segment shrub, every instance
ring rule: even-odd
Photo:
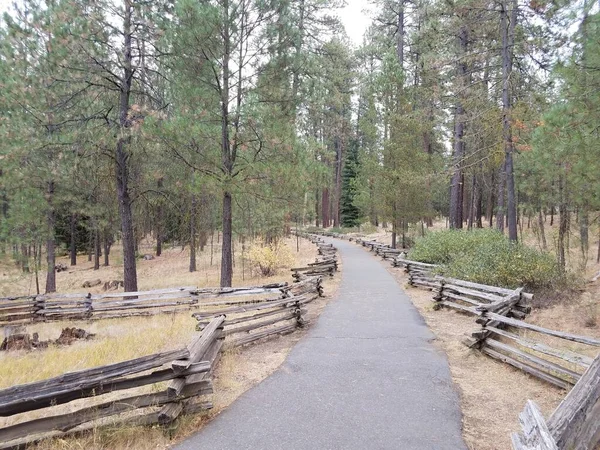
[[[479,283],[514,288],[522,286],[531,289],[554,287],[565,282],[565,277],[561,275],[557,262],[552,255],[520,244],[511,243],[503,234],[491,229],[469,231],[453,230],[433,232],[416,241],[415,247],[409,252],[408,259],[443,265],[441,271],[445,275]]]
[[[294,257],[289,247],[285,244],[273,243],[265,246],[261,245],[254,245],[249,249],[248,258],[254,269],[258,271],[259,274],[266,277],[276,275],[279,269],[282,268],[289,267],[294,261]]]
[[[369,222],[367,222],[359,226],[360,233],[361,232],[365,234],[373,234],[378,232],[378,227]]]

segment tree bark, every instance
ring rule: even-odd
[[[587,264],[587,262],[589,251],[589,214],[587,210],[582,208],[579,212],[579,219],[580,235],[582,258],[583,262],[582,267],[585,268]]]
[[[498,183],[497,201],[496,222],[496,226],[499,231],[504,232],[505,225],[505,206],[504,208],[505,194],[506,177],[505,166],[505,161],[501,167],[499,172]]]
[[[229,106],[230,100],[229,96],[230,88],[230,72],[229,68],[231,55],[230,17],[229,0],[223,0],[223,10],[224,14],[222,36],[224,45],[223,50],[222,78],[220,95],[221,109],[221,127],[222,167],[226,177],[231,177],[233,173],[233,169],[235,160],[235,156],[232,152],[229,131],[230,119]],[[221,287],[230,287],[232,284],[233,272],[232,249],[232,194],[226,188],[223,192],[222,205],[222,230],[223,234],[221,268],[221,276],[220,283]],[[241,84],[237,86],[241,90]],[[238,93],[238,105],[240,100]],[[239,71],[243,70],[240,66]]]
[[[77,263],[77,252],[76,243],[77,221],[77,215],[73,213],[71,216],[70,227],[70,265],[74,267]]]
[[[545,234],[544,223],[544,218],[543,220],[541,209],[538,212],[538,226],[541,240],[542,244],[542,249],[547,252],[547,243]]]
[[[222,250],[221,273],[221,287],[229,287],[232,285],[233,271],[232,248],[232,197],[229,192],[225,192],[223,196],[223,237]]]
[[[325,187],[322,191],[322,199],[321,203],[322,209],[322,224],[323,228],[328,228],[330,225],[330,220],[329,211],[330,207],[329,202],[329,189]]]
[[[340,226],[340,214],[341,192],[342,175],[343,157],[343,152],[342,145],[338,136],[334,140],[334,148],[336,156],[335,173],[335,197],[333,205],[333,226],[336,227]]]
[[[559,209],[559,224],[557,248],[557,256],[560,269],[564,272],[566,268],[565,240],[568,229],[568,211],[566,197],[566,189],[564,185],[562,177],[559,177],[559,196],[560,200]]]
[[[100,236],[99,231],[97,226],[96,225],[94,232],[94,270],[99,270],[100,266],[100,253],[101,249]]]
[[[162,252],[163,236],[163,204],[162,199],[159,199],[159,202],[157,206],[156,215],[155,231],[156,235],[156,257],[161,256]],[[163,179],[164,178],[160,177],[157,182],[157,188],[159,192],[162,192],[163,184]]]
[[[399,0],[398,6],[399,8],[397,26],[397,35],[396,50],[399,63],[402,68],[404,60],[404,4],[405,0]]]
[[[48,237],[46,242],[47,258],[47,272],[45,292],[50,293],[56,292],[56,281],[55,258],[56,258],[55,251],[56,242],[55,241],[55,227],[56,223],[54,206],[53,204],[55,188],[54,181],[49,181],[47,185],[47,198],[48,206],[47,219]]]
[[[450,204],[450,213],[449,222],[450,228],[462,228],[463,224],[462,204],[463,192],[463,171],[462,166],[465,153],[465,143],[463,139],[465,126],[465,113],[462,98],[463,94],[458,94],[455,112],[454,139],[453,172],[451,181]],[[465,56],[468,50],[468,32],[466,24],[462,24],[459,34],[459,41],[460,55]],[[467,77],[467,66],[464,56],[458,59],[458,65],[457,69],[460,87],[464,90]]]
[[[189,272],[194,272],[197,270],[196,263],[196,210],[197,204],[196,197],[193,193],[191,198],[190,215],[190,251]]]
[[[501,7],[501,19],[503,50],[503,88],[502,92],[503,108],[503,128],[505,155],[505,171],[507,195],[507,213],[508,231],[509,239],[514,242],[518,241],[517,228],[517,212],[513,163],[514,145],[512,137],[511,113],[512,101],[512,95],[510,85],[510,78],[512,74],[512,63],[513,53],[514,33],[517,17],[517,0],[510,0],[512,7],[509,18],[508,6],[509,0],[503,0]]]
[[[123,61],[123,73],[121,81],[119,108],[119,116],[120,136],[117,142],[115,159],[116,163],[116,169],[117,193],[121,223],[121,236],[123,249],[124,283],[124,292],[137,291],[137,279],[134,229],[133,224],[132,205],[129,184],[129,173],[130,155],[127,149],[130,139],[127,135],[130,127],[129,110],[130,97],[134,71],[132,65],[132,22],[133,8],[131,0],[124,0],[123,32],[124,36]]]
[[[320,193],[318,189],[317,189],[315,193],[315,226],[318,227],[320,226],[319,213],[320,215],[320,204],[319,199],[320,201]]]
[[[109,256],[111,247],[113,242],[112,240],[112,236],[108,230],[105,230],[104,233],[103,245],[104,247],[104,266],[109,266]]]

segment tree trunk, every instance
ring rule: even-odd
[[[580,236],[581,246],[582,260],[583,262],[582,267],[584,270],[587,264],[589,249],[589,215],[587,210],[582,208],[579,212],[579,218]]]
[[[467,227],[469,230],[473,230],[475,220],[476,212],[476,191],[477,189],[476,176],[473,172],[472,177],[470,199],[468,213],[468,223]]]
[[[478,228],[483,228],[482,215],[483,217],[483,188],[482,184],[480,180],[481,174],[478,178],[475,205],[476,210],[475,219],[476,224],[474,225]]]
[[[325,187],[322,191],[322,202],[321,200],[322,212],[321,216],[322,218],[322,224],[323,228],[328,228],[330,225],[330,220],[329,211],[330,207],[329,202],[329,189]]]
[[[559,228],[558,233],[557,256],[560,269],[564,272],[566,267],[565,240],[568,230],[568,213],[565,189],[562,178],[559,178],[559,196],[560,200],[559,209]]]
[[[462,98],[463,94],[459,94],[455,110],[454,141],[453,168],[453,173],[451,181],[450,202],[450,213],[449,222],[450,228],[462,228],[463,224],[463,210],[462,206],[463,190],[463,171],[462,166],[465,153],[465,143],[463,139],[465,126],[465,113]],[[467,78],[467,67],[465,58],[462,57],[458,59],[458,76],[460,87],[464,90]],[[462,24],[459,34],[459,43],[461,55],[466,55],[468,48],[468,32],[466,24]]]
[[[544,221],[542,215],[541,208],[538,213],[538,225],[540,236],[542,243],[542,249],[547,252],[547,243],[545,233],[544,225]]]
[[[505,216],[504,199],[505,201],[505,191],[506,179],[505,164],[502,164],[502,167],[500,169],[498,183],[497,203],[496,220],[496,226],[499,231],[504,232]]]
[[[223,197],[223,237],[222,250],[221,273],[221,287],[230,287],[232,284],[233,272],[232,249],[232,195],[228,192],[224,192]]]
[[[127,135],[130,127],[129,108],[130,97],[134,71],[132,67],[132,20],[133,8],[131,0],[124,0],[123,31],[124,37],[123,60],[123,75],[121,81],[119,109],[119,123],[121,136],[117,142],[115,158],[116,162],[116,169],[117,193],[121,223],[124,275],[124,292],[130,292],[137,291],[137,279],[134,228],[129,183],[129,173],[130,155],[126,148],[131,139]]]
[[[197,270],[196,265],[196,208],[197,204],[196,197],[193,193],[191,198],[190,215],[190,251],[189,272],[194,272]]]
[[[34,263],[35,277],[36,291],[36,295],[40,295],[40,291],[39,272],[41,264],[40,257],[41,259],[41,245],[35,244],[34,247]]]
[[[320,201],[320,193],[318,189],[317,189],[315,193],[315,226],[318,227],[320,226],[319,213],[320,215],[320,204],[319,199]]]
[[[494,198],[494,187],[495,182],[494,171],[492,171],[490,179],[490,184],[488,192],[486,210],[486,217],[490,228],[494,227],[493,226],[493,216],[495,199]]]
[[[507,209],[508,233],[510,241],[515,242],[518,240],[517,229],[517,214],[515,188],[513,162],[514,144],[512,138],[511,112],[512,102],[512,95],[510,85],[510,79],[512,72],[512,65],[514,33],[517,17],[517,0],[510,0],[512,7],[511,13],[509,18],[508,4],[509,0],[503,0],[501,7],[501,19],[503,50],[502,54],[503,58],[503,87],[502,91],[503,111],[503,131],[505,154],[505,171],[507,195]]]
[[[404,4],[405,0],[399,0],[398,5],[397,35],[396,46],[397,57],[401,68],[402,68],[404,61],[404,8]]]
[[[163,203],[161,198],[157,206],[156,217],[156,225],[155,223],[156,231],[156,255],[157,257],[161,256],[162,252],[163,236]],[[157,182],[157,189],[162,193],[163,183],[163,179],[164,178],[160,177]]]
[[[334,141],[334,147],[336,155],[335,176],[335,197],[333,206],[333,227],[340,227],[340,215],[341,193],[342,176],[343,156],[343,149],[340,140],[337,136]]]
[[[109,257],[110,251],[112,244],[112,237],[109,232],[106,229],[104,232],[103,247],[104,245],[104,266],[109,266]]]
[[[77,230],[77,215],[72,213],[70,224],[70,265],[75,266],[77,262],[76,234]]]
[[[100,236],[99,231],[97,226],[96,225],[94,232],[94,270],[99,270],[100,266],[100,253],[101,249]]]
[[[56,258],[55,251],[55,221],[56,223],[54,205],[53,205],[55,186],[53,180],[47,183],[47,199],[48,205],[47,220],[48,236],[46,244],[47,256],[47,272],[45,293],[51,293],[56,292],[56,281],[55,258]]]
[[[233,173],[233,169],[235,161],[235,155],[232,151],[229,132],[230,120],[229,106],[230,102],[229,91],[230,93],[230,72],[229,68],[231,55],[230,17],[229,0],[223,0],[223,13],[224,11],[222,36],[224,45],[223,50],[222,78],[220,95],[221,111],[221,134],[222,168],[227,177],[231,177]],[[224,189],[222,201],[222,230],[223,234],[222,245],[221,273],[220,282],[221,287],[230,287],[232,284],[233,272],[232,249],[232,193]],[[240,100],[239,93],[242,84],[238,84],[238,104]],[[240,72],[243,69],[239,67]]]

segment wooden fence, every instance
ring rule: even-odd
[[[304,326],[305,322],[304,316],[307,310],[302,308],[323,294],[322,277],[312,277],[282,289],[282,298],[274,300],[257,300],[233,304],[229,303],[216,302],[204,311],[192,314],[198,322],[198,330],[208,326],[216,317],[227,316],[223,323],[224,333],[229,339],[229,346],[241,346],[270,336],[286,334]]]
[[[13,417],[15,423],[0,429],[0,449],[19,448],[46,438],[59,437],[109,424],[131,424],[135,425],[168,424],[181,415],[212,408],[212,404],[202,397],[213,392],[212,373],[223,346],[242,346],[271,336],[289,333],[305,325],[305,306],[323,294],[322,274],[337,269],[334,246],[318,244],[321,257],[306,270],[293,268],[294,273],[300,275],[292,285],[286,283],[234,288],[183,288],[116,294],[82,296],[77,294],[0,299],[0,324],[36,320],[107,317],[106,312],[120,316],[140,313],[140,309],[153,313],[195,308],[198,333],[186,348],[146,356],[114,364],[69,373],[53,378],[0,390],[0,417]],[[70,403],[85,398],[92,405],[76,406]],[[166,388],[160,384],[168,381]]]
[[[269,336],[289,333],[300,327],[304,326],[305,320],[302,316],[307,312],[303,307],[323,294],[322,275],[332,275],[338,269],[336,249],[333,245],[324,243],[319,236],[303,233],[298,233],[316,244],[320,255],[315,262],[303,267],[290,269],[296,282],[292,285],[278,288],[282,295],[277,299],[261,299],[244,302],[214,302],[210,304],[203,304],[204,311],[192,314],[198,321],[198,325],[200,329],[205,326],[216,316],[225,315],[224,330],[226,336],[233,336],[230,342],[232,346],[244,345]]]
[[[0,429],[0,449],[19,447],[39,440],[87,430],[110,423],[138,425],[168,424],[182,414],[189,414],[213,407],[211,403],[199,398],[213,392],[211,374],[224,345],[229,347],[245,345],[268,337],[290,333],[306,325],[304,306],[323,294],[322,277],[308,277],[295,284],[266,288],[277,290],[278,298],[240,299],[217,300],[199,304],[201,310],[192,314],[198,321],[197,329],[201,331],[187,348],[155,354],[115,364],[65,374],[59,377],[0,390],[0,417],[10,417],[42,409],[48,409],[42,418],[28,419],[26,415],[17,417],[18,423]],[[67,412],[60,410],[60,406],[73,401],[94,397],[94,405]],[[154,392],[148,393],[131,392],[131,390],[155,384]],[[223,290],[204,290],[207,295],[224,295]],[[228,289],[227,294],[241,295],[243,288]],[[247,288],[254,295],[264,291],[263,287]],[[157,383],[170,382],[164,390]],[[129,390],[124,395],[115,396],[115,392]]]
[[[306,267],[291,268],[292,275],[296,282],[300,281],[311,276],[322,276],[327,275],[332,276],[338,270],[337,249],[331,244],[324,243],[322,239],[319,236],[307,234],[303,234],[304,237],[310,240],[318,247],[319,256],[314,263],[309,263]]]
[[[391,260],[394,267],[404,267],[409,276],[409,284],[424,287],[434,292],[435,309],[446,307],[475,316],[480,328],[471,333],[465,341],[470,348],[477,348],[487,355],[561,388],[570,390],[564,400],[546,421],[535,403],[529,400],[520,416],[523,431],[512,435],[513,450],[593,450],[600,444],[600,354],[594,359],[572,348],[573,344],[583,347],[600,347],[600,339],[548,329],[523,321],[530,310],[528,304],[533,298],[532,294],[524,292],[523,288],[509,289],[438,276],[438,265],[406,260],[403,252],[372,240],[356,239],[356,242],[386,259]],[[548,343],[549,339],[554,341],[553,346]],[[517,334],[523,330],[527,335]]]
[[[146,356],[110,365],[68,373],[51,379],[15,386],[0,390],[0,416],[7,417],[43,409],[43,414],[31,419],[24,414],[17,423],[0,429],[0,449],[17,448],[36,441],[91,429],[107,423],[145,424],[166,424],[172,422],[182,413],[191,413],[211,408],[213,404],[201,399],[205,395],[213,392],[211,375],[223,344],[223,333],[224,315],[215,318],[192,341],[186,348]],[[67,410],[61,406],[80,399],[92,399],[95,404],[74,410]],[[148,392],[132,392],[131,389],[154,385],[154,389]],[[170,381],[165,389],[158,383]]]
[[[277,283],[260,286],[254,286],[227,288],[205,288],[185,287],[123,293],[97,294],[86,293],[64,294],[51,294],[28,297],[16,297],[0,298],[0,326],[10,324],[19,324],[38,321],[44,321],[72,319],[102,319],[118,317],[150,315],[160,313],[170,313],[195,309],[201,307],[206,299],[231,297],[236,298],[248,296],[280,294],[280,290],[285,287],[288,283]]]
[[[519,417],[523,432],[512,434],[512,442],[514,450],[591,450],[597,447],[600,442],[600,422],[599,418],[600,402],[600,355],[593,360],[593,361],[579,380],[556,409],[546,421],[534,401],[528,400],[524,410]]]
[[[533,299],[533,295],[525,292],[521,288],[513,290],[437,276],[423,272],[419,265],[407,260],[403,265],[409,273],[416,271],[411,276],[411,284],[428,288],[434,292],[435,309],[446,307],[468,314],[476,316],[476,323],[480,325],[464,342],[468,347],[479,349],[488,356],[513,366],[527,373],[561,388],[568,389],[580,379],[582,372],[590,366],[592,358],[568,348],[574,342],[585,346],[600,347],[600,340],[593,338],[545,328],[527,322],[523,320],[531,310],[527,303]],[[556,342],[552,345],[548,344],[542,336],[551,337]],[[512,329],[528,332],[527,336],[520,335]]]

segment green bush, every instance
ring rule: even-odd
[[[447,276],[484,284],[514,288],[522,286],[531,289],[554,287],[565,282],[555,258],[550,254],[519,244],[511,243],[503,234],[491,229],[468,231],[452,230],[433,232],[417,240],[414,247],[409,253],[408,258],[414,260],[442,265],[441,272]]]

